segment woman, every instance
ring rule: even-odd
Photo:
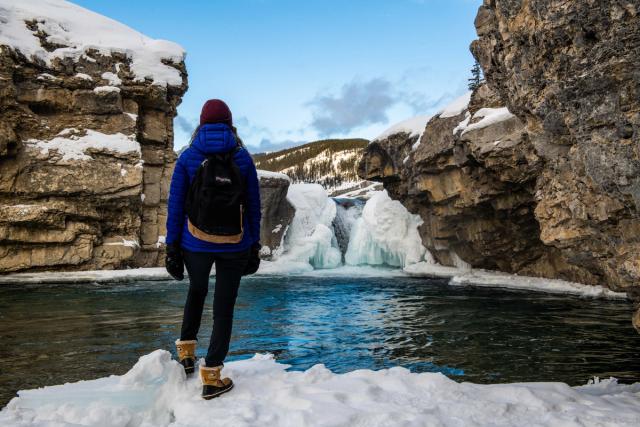
[[[213,307],[214,324],[205,363],[198,368],[203,385],[202,398],[209,399],[231,390],[233,383],[229,378],[221,378],[220,373],[229,348],[235,302],[242,274],[254,273],[259,263],[260,237],[260,198],[257,171],[249,154],[238,137],[232,122],[232,115],[228,106],[221,100],[214,99],[206,102],[202,109],[199,126],[193,134],[191,144],[178,158],[171,181],[168,208],[166,244],[167,248],[166,269],[177,280],[183,280],[183,262],[186,266],[190,284],[186,301],[180,339],[176,343],[179,360],[188,375],[194,371],[196,343],[212,265],[216,264],[216,274]]]

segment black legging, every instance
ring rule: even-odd
[[[205,360],[207,366],[217,366],[222,365],[228,352],[232,328],[234,307],[242,274],[248,261],[249,251],[221,253],[194,252],[184,251],[184,260],[190,282],[188,294],[184,310],[183,321],[180,340],[196,340],[200,326],[203,308],[208,289],[210,271],[215,261],[216,267],[216,274],[213,307],[213,318],[214,322],[209,347]]]

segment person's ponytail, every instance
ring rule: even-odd
[[[190,144],[193,143],[193,142],[198,134],[198,133],[200,129],[201,125],[198,125],[194,130],[191,136],[190,140]]]

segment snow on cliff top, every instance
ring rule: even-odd
[[[176,63],[181,62],[185,55],[183,48],[173,42],[152,39],[116,21],[76,5],[63,0],[0,0],[0,44],[10,46],[26,56],[40,59],[48,65],[56,58],[72,58],[76,61],[89,50],[94,49],[105,55],[109,55],[113,52],[125,53],[131,60],[131,69],[137,81],[142,81],[147,77],[152,79],[154,84],[162,86],[170,85],[177,86],[182,85],[182,78],[178,70],[162,63],[162,59]],[[67,46],[58,48],[50,52],[42,47],[38,38],[26,25],[26,21],[37,21],[37,29],[49,35],[46,39],[49,43]]]
[[[393,125],[371,141],[375,141],[382,140],[388,137],[401,132],[408,133],[412,136],[418,135],[419,137],[416,145],[420,142],[421,136],[425,129],[428,122],[434,116],[430,115],[421,115],[405,120],[394,125]],[[435,115],[443,118],[453,117],[460,114],[468,108],[472,92],[470,91],[455,99]]]
[[[429,120],[433,116],[429,115],[421,115],[405,120],[394,125],[387,129],[383,133],[376,137],[373,141],[381,140],[398,133],[408,133],[411,137],[416,135],[421,136]]]
[[[470,102],[472,92],[470,91],[459,97],[454,100],[449,104],[441,111],[437,114],[441,118],[445,118],[457,116],[467,109]]]

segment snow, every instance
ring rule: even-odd
[[[111,86],[98,86],[93,89],[94,94],[95,93],[103,93],[114,92],[118,93],[120,92],[120,88],[119,87]]]
[[[111,72],[106,72],[102,73],[101,77],[109,82],[109,85],[113,86],[117,86],[121,85],[122,82],[120,78],[115,74]]]
[[[314,268],[334,268],[341,264],[341,254],[332,231],[332,222],[336,214],[336,207],[334,201],[330,199],[322,186],[318,184],[291,184],[288,189],[287,198],[296,210],[294,217],[285,237],[285,246],[287,250],[277,259],[281,263],[294,265],[301,263],[300,269],[306,264]]]
[[[76,160],[90,160],[93,158],[85,152],[90,149],[94,149],[126,154],[131,152],[141,156],[141,149],[139,144],[135,139],[133,135],[127,136],[121,133],[111,134],[106,134],[93,130],[87,129],[85,135],[81,136],[72,134],[78,130],[72,129],[65,129],[59,133],[56,137],[49,141],[33,140],[28,140],[26,143],[38,149],[45,155],[55,149],[62,158],[63,161]]]
[[[453,286],[462,286],[481,287],[502,288],[560,294],[573,295],[592,298],[627,299],[626,293],[616,292],[602,286],[594,286],[561,280],[515,275],[501,272],[478,269],[450,267],[422,262],[406,266],[403,271],[412,276],[421,277],[444,278],[450,278],[449,284]]]
[[[419,116],[413,117],[398,123],[389,128],[372,140],[372,142],[382,140],[398,133],[406,133],[410,134],[410,137],[418,135],[418,143],[420,140],[421,136],[425,129],[428,122],[432,116],[430,115],[421,115]]]
[[[290,180],[289,176],[283,173],[267,171],[265,170],[257,170],[258,176],[260,178],[266,178],[281,179],[286,180],[290,182]]]
[[[499,108],[482,108],[473,115],[472,120],[475,119],[482,118],[477,122],[466,125],[462,132],[462,135],[473,130],[481,129],[509,119],[515,116],[505,107]]]
[[[471,119],[471,114],[467,111],[465,114],[465,118],[460,122],[458,124],[453,130],[453,135],[455,135],[459,132],[465,130],[468,125],[468,124]]]
[[[587,297],[600,297],[614,299],[627,299],[626,293],[615,292],[601,286],[590,286],[558,279],[550,279],[513,275],[497,272],[491,272],[480,270],[471,270],[460,275],[456,275],[450,280],[450,284],[460,286],[489,287],[500,287],[514,289],[530,290],[534,289],[541,292],[575,295]]]
[[[105,246],[122,246],[134,248],[138,248],[140,247],[139,242],[135,239],[131,239],[131,240],[123,238],[121,238],[121,241],[112,242],[104,243]]]
[[[83,73],[76,73],[74,76],[74,77],[86,80],[93,80],[93,79],[90,75]]]
[[[149,77],[155,85],[182,86],[182,76],[177,69],[163,63],[163,60],[176,63],[182,62],[186,54],[181,47],[173,42],[152,39],[121,23],[66,1],[62,0],[0,0],[0,44],[7,45],[29,57],[43,61],[45,65],[50,67],[55,59],[71,58],[76,61],[82,57],[87,58],[86,53],[93,48],[106,57],[113,52],[123,53],[132,60],[130,66],[135,81],[143,81]],[[49,52],[40,45],[40,41],[32,31],[28,29],[25,21],[37,21],[37,28],[48,35],[47,42],[65,46]]]
[[[58,80],[60,79],[48,73],[43,73],[37,76],[37,80]]]
[[[455,117],[460,114],[467,109],[470,102],[472,92],[470,91],[459,97],[454,100],[449,104],[437,115],[441,118]]]
[[[402,267],[421,261],[426,251],[422,244],[417,228],[421,225],[422,221],[419,216],[410,214],[399,201],[390,199],[385,189],[373,195],[365,204],[361,217],[356,220],[351,230],[348,247],[345,257],[346,263],[352,265],[384,265]]]
[[[375,371],[362,369],[342,374],[335,374],[320,363],[303,372],[287,371],[288,365],[280,364],[270,354],[256,354],[253,358],[226,363],[222,374],[233,379],[236,386],[231,392],[209,402],[199,398],[201,387],[197,374],[187,379],[181,367],[166,350],[157,350],[144,356],[124,375],[21,391],[0,413],[0,424],[20,427],[97,425],[115,427],[156,426],[234,426],[386,426],[586,426],[615,427],[637,426],[640,422],[640,383],[629,385],[618,384],[615,379],[594,380],[585,386],[572,387],[560,382],[499,384],[458,383],[439,373],[413,373],[401,366]]]
[[[73,283],[111,283],[141,281],[169,280],[171,279],[164,267],[142,268],[119,270],[98,270],[76,271],[58,271],[26,273],[15,273],[0,275],[0,285],[9,285],[50,284]]]
[[[359,187],[348,192],[339,194],[339,197],[349,198],[353,198],[368,199],[382,189],[382,183],[369,181],[371,183],[364,187]]]

